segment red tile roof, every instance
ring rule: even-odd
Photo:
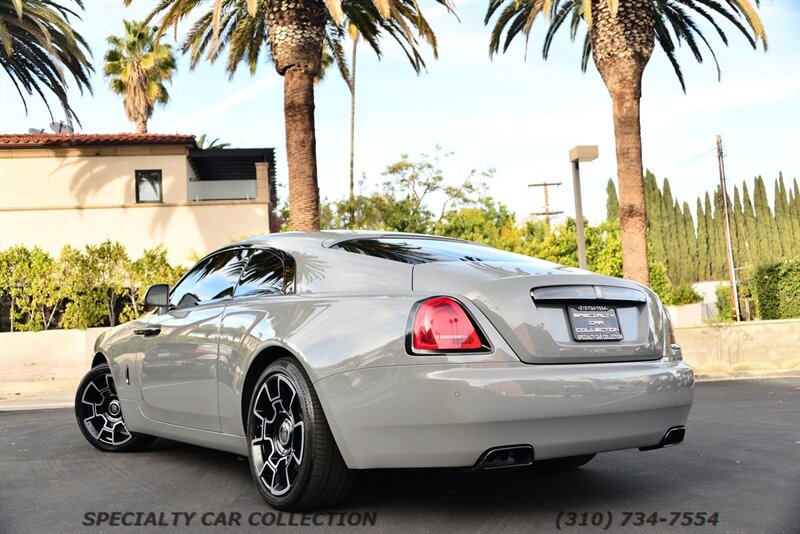
[[[196,144],[194,135],[121,133],[115,134],[44,134],[0,134],[0,148],[8,147],[21,148],[29,147],[72,146],[121,145],[189,145],[194,148]]]

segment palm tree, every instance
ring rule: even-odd
[[[355,143],[355,115],[356,97],[355,92],[357,57],[359,38],[358,27],[346,20],[345,25],[352,43],[351,56],[351,69],[347,66],[342,53],[335,58],[327,44],[323,42],[323,53],[320,73],[316,79],[317,83],[323,79],[329,70],[335,64],[339,69],[343,79],[347,85],[351,95],[350,110],[350,134],[349,157],[349,202],[350,224],[348,228],[355,223],[354,167]]]
[[[231,146],[231,144],[226,142],[220,142],[219,137],[212,140],[208,140],[207,136],[208,135],[204,133],[199,136],[196,141],[197,147],[200,149],[210,150],[213,149],[223,149],[227,148]]]
[[[355,207],[354,184],[354,162],[355,140],[355,118],[356,96],[356,77],[357,49],[359,41],[359,35],[358,28],[352,23],[348,25],[348,32],[352,41],[351,65],[352,65],[350,76],[347,80],[348,87],[351,95],[350,120],[350,140],[349,163],[349,189],[350,221],[351,225],[355,223]]]
[[[766,35],[755,8],[750,0],[591,0],[490,0],[485,20],[486,25],[497,14],[489,45],[490,55],[496,54],[502,45],[504,53],[517,35],[523,34],[528,40],[533,23],[539,14],[550,17],[550,26],[545,38],[543,54],[546,60],[554,33],[569,19],[572,39],[576,36],[582,20],[588,28],[583,43],[582,68],[586,69],[590,52],[612,99],[619,189],[619,207],[624,277],[649,285],[640,119],[640,105],[642,76],[657,41],[668,57],[684,90],[685,84],[675,53],[676,47],[685,42],[697,61],[703,61],[701,46],[705,46],[716,63],[713,49],[692,16],[701,18],[711,25],[727,46],[727,37],[715,18],[724,18],[744,35],[754,49],[759,38],[766,50]]]
[[[45,90],[54,94],[63,108],[68,122],[74,119],[80,124],[67,96],[68,85],[65,72],[71,75],[82,94],[85,87],[91,93],[89,76],[94,70],[90,62],[91,52],[85,39],[72,28],[71,18],[80,19],[77,12],[62,4],[68,3],[48,0],[0,0],[0,66],[8,75],[18,92],[27,114],[27,103],[23,91],[29,95],[38,94],[44,102],[52,119],[52,111],[45,95]],[[73,0],[79,9],[83,9],[83,0]]]
[[[122,95],[127,118],[136,124],[136,133],[147,133],[147,122],[153,114],[156,103],[164,105],[169,101],[169,94],[163,82],[171,80],[176,67],[175,59],[170,45],[160,44],[156,36],[157,29],[139,21],[124,21],[125,33],[124,37],[110,36],[107,40],[111,47],[104,56],[105,63],[104,72],[110,79],[110,87],[114,93]]]
[[[296,230],[319,230],[319,193],[318,189],[314,113],[314,80],[319,75],[323,41],[327,42],[334,56],[342,52],[341,41],[345,35],[342,24],[345,17],[358,28],[364,40],[380,55],[379,38],[387,34],[400,44],[417,73],[426,66],[418,50],[417,35],[431,46],[436,58],[437,50],[436,39],[416,0],[309,0],[292,2],[277,0],[214,0],[208,11],[196,18],[182,46],[182,51],[189,54],[193,68],[204,58],[214,63],[228,49],[226,69],[231,76],[242,62],[247,63],[251,73],[255,72],[261,51],[265,47],[276,70],[284,79],[284,101],[285,129],[289,177],[290,226]],[[161,15],[160,31],[175,26],[194,11],[207,0],[162,0],[149,17]],[[450,0],[435,0],[451,11]]]

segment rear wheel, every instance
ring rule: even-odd
[[[89,443],[101,450],[107,452],[126,452],[140,450],[156,439],[151,436],[129,431],[125,424],[122,412],[121,404],[118,398],[112,374],[107,364],[101,364],[90,370],[84,377],[79,385],[75,400],[75,413],[79,428]]]
[[[532,466],[533,470],[537,472],[550,473],[570,471],[578,468],[584,465],[593,459],[597,455],[593,454],[587,454],[589,455],[584,455],[551,459],[545,460],[535,461]]]
[[[250,461],[251,471],[261,495],[270,506],[282,510],[299,510],[330,506],[340,501],[347,493],[352,483],[352,474],[348,469],[334,441],[317,396],[302,368],[293,359],[284,358],[274,361],[262,374],[252,394],[248,415],[247,435],[250,448]]]

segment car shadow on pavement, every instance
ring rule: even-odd
[[[583,507],[607,506],[609,502],[624,503],[645,492],[654,494],[673,491],[680,482],[669,476],[652,476],[668,468],[670,451],[664,450],[662,459],[648,453],[649,459],[636,459],[633,452],[619,452],[600,455],[587,465],[571,471],[558,473],[537,472],[527,467],[486,471],[473,471],[466,469],[386,469],[359,471],[349,496],[333,510],[362,509],[442,509],[465,514],[495,513],[499,510],[510,511],[533,506],[540,510],[560,510],[567,504],[574,505],[578,503]],[[227,478],[251,485],[248,460],[241,456],[172,441],[161,438],[148,447],[146,454],[158,456],[161,464],[167,463],[177,469],[181,463],[184,471],[193,471],[192,467],[202,465],[203,470],[224,473]],[[620,454],[632,455],[624,468],[619,467]]]

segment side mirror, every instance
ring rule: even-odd
[[[154,306],[158,308],[158,312],[161,313],[165,312],[168,306],[169,300],[169,286],[166,284],[158,284],[150,287],[147,291],[144,299],[145,305]]]

